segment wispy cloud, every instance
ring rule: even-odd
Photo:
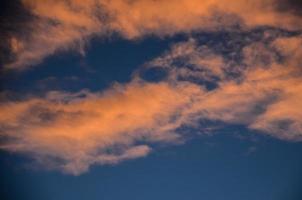
[[[175,122],[171,119],[179,114],[176,112],[183,107],[188,102],[190,97],[185,95],[190,88],[180,88],[172,86],[166,83],[158,84],[147,84],[134,81],[126,85],[117,85],[110,89],[102,93],[93,93],[85,91],[73,94],[54,92],[49,92],[45,98],[33,98],[20,102],[10,102],[1,104],[1,115],[0,119],[1,129],[1,135],[9,138],[8,142],[1,144],[1,148],[10,151],[28,153],[37,159],[43,162],[52,158],[58,158],[61,162],[53,163],[54,167],[70,173],[77,174],[87,170],[90,165],[97,164],[115,163],[121,160],[143,156],[149,152],[151,148],[145,145],[136,144],[137,142],[152,141],[170,142],[176,140],[178,136],[170,131],[170,124]]]
[[[17,30],[23,34],[13,34],[7,39],[14,58],[9,63],[5,65],[8,68],[24,68],[39,63],[47,56],[66,49],[75,49],[84,54],[85,43],[93,36],[110,37],[110,34],[117,33],[122,37],[129,39],[139,38],[148,35],[167,36],[179,33],[185,33],[200,30],[208,30],[212,31],[224,28],[227,29],[241,26],[242,29],[258,26],[273,26],[286,29],[301,29],[301,16],[296,8],[301,5],[290,1],[281,0],[253,1],[239,0],[235,1],[219,0],[207,0],[203,1],[197,0],[165,0],[161,1],[145,0],[136,0],[132,1],[124,0],[88,0],[84,1],[74,0],[70,1],[50,0],[41,1],[35,0],[22,0],[24,7],[31,13],[33,17],[26,27],[30,31]]]
[[[133,78],[129,83],[115,85],[102,92],[91,92],[84,90],[78,93],[56,92],[49,92],[43,97],[29,97],[20,101],[3,101],[0,105],[1,114],[0,119],[1,136],[6,138],[0,147],[8,151],[27,154],[33,157],[38,162],[48,167],[61,170],[75,175],[87,171],[92,164],[114,164],[124,160],[146,156],[152,149],[152,143],[173,143],[181,141],[187,136],[181,131],[181,127],[194,127],[202,130],[201,120],[220,122],[226,126],[230,124],[239,124],[277,138],[295,141],[302,141],[302,106],[301,102],[302,78],[301,72],[302,36],[295,34],[284,34],[267,31],[256,39],[245,35],[229,38],[227,42],[222,45],[207,45],[199,41],[197,36],[186,41],[173,45],[169,51],[147,63],[143,67],[144,72],[154,68],[159,68],[165,71],[166,75],[158,82],[149,82],[141,78],[139,72],[133,74]],[[223,45],[230,45],[231,51],[230,56],[221,51]],[[233,45],[239,37],[244,37],[239,44]]]
[[[191,108],[186,110],[188,114],[195,116],[197,119],[216,120],[233,124],[242,124],[252,129],[256,129],[269,134],[275,137],[292,140],[301,140],[302,126],[301,116],[302,106],[299,99],[302,97],[300,93],[302,77],[301,74],[301,44],[302,40],[301,36],[285,37],[280,36],[270,41],[264,41],[253,42],[245,46],[241,49],[235,49],[232,53],[241,52],[242,58],[238,60],[225,57],[214,49],[210,49],[206,46],[200,46],[196,40],[192,39],[190,41],[173,46],[172,50],[163,56],[152,61],[148,66],[162,67],[169,71],[169,80],[175,82],[189,82],[195,84],[202,84],[204,88],[213,85],[208,91],[195,96],[195,101],[191,103]]]

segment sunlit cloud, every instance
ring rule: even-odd
[[[229,1],[225,0],[164,0],[160,1],[148,0],[136,0],[132,1],[124,0],[90,0],[84,1],[74,0],[70,1],[50,0],[43,1],[33,0],[22,0],[24,7],[33,15],[33,19],[27,24],[28,31],[19,30],[22,34],[13,35],[8,39],[14,59],[5,65],[8,68],[23,69],[38,64],[46,57],[57,52],[72,49],[84,54],[87,41],[92,37],[110,37],[111,34],[117,33],[122,37],[128,39],[135,39],[150,35],[155,35],[160,37],[169,36],[180,33],[188,33],[199,30],[209,31],[238,28],[243,29],[259,26],[272,26],[292,30],[301,29],[301,16],[297,8],[302,7],[298,4],[290,1],[278,0],[268,0],[264,1],[256,0],[252,1],[246,0]]]
[[[171,132],[171,123],[175,125],[179,110],[189,102],[190,96],[185,95],[190,92],[190,88],[174,87],[166,83],[160,84],[147,84],[134,81],[126,85],[116,85],[102,93],[93,93],[86,91],[73,94],[54,92],[49,92],[45,98],[33,98],[20,102],[9,102],[1,104],[1,115],[0,119],[1,129],[1,135],[9,138],[8,142],[1,145],[1,148],[15,152],[28,153],[41,162],[58,159],[62,162],[52,163],[54,167],[73,174],[78,174],[87,170],[90,165],[95,164],[117,163],[121,160],[144,156],[152,149],[146,145],[141,145],[137,142],[152,141],[170,142],[177,141],[179,136]]]
[[[195,116],[198,119],[203,119],[223,122],[233,124],[242,124],[252,129],[256,129],[260,131],[282,139],[293,140],[301,140],[301,131],[302,123],[301,118],[302,104],[300,103],[301,95],[299,91],[302,89],[301,58],[302,49],[300,44],[302,40],[301,36],[294,37],[277,37],[267,44],[265,41],[253,42],[245,46],[242,50],[236,49],[232,52],[242,52],[242,60],[238,61],[224,57],[220,54],[204,45],[199,46],[197,41],[193,39],[187,42],[178,44],[172,47],[171,51],[156,59],[151,62],[148,67],[161,67],[169,71],[168,79],[177,83],[187,81],[194,84],[202,84],[203,87],[208,87],[208,91],[199,95],[195,95],[195,101],[191,105],[190,109],[186,110],[187,114]]]
[[[233,45],[232,53],[229,57],[220,51],[221,47],[207,45],[199,42],[197,36],[171,46],[170,50],[148,62],[135,72],[131,81],[124,84],[117,83],[101,92],[92,92],[85,90],[75,93],[52,91],[47,93],[42,97],[29,96],[19,101],[2,101],[0,105],[0,136],[6,139],[1,143],[0,148],[9,151],[28,155],[47,168],[60,170],[66,173],[77,175],[87,171],[91,165],[115,164],[125,160],[137,158],[145,156],[153,150],[153,144],[175,144],[186,140],[186,133],[180,131],[182,127],[191,127],[199,129],[202,135],[203,126],[199,121],[221,122],[224,126],[233,125],[242,125],[250,129],[282,139],[293,141],[302,141],[302,106],[301,102],[302,78],[301,70],[302,40],[301,35],[279,34],[267,32],[260,39],[256,39],[246,37],[239,46]],[[145,80],[141,77],[142,73],[155,68],[166,72],[160,80],[154,82]],[[233,43],[234,39],[229,39],[228,44]]]

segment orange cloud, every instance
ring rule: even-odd
[[[59,170],[76,175],[87,171],[91,165],[114,164],[129,159],[133,159],[147,155],[152,149],[150,143],[171,143],[181,140],[182,136],[178,129],[184,126],[196,127],[202,130],[198,120],[218,121],[227,124],[239,124],[277,138],[295,141],[302,141],[302,108],[301,99],[302,79],[301,70],[302,40],[301,36],[276,36],[269,41],[260,41],[246,43],[243,49],[236,49],[234,53],[241,53],[242,61],[238,62],[224,57],[215,50],[209,46],[200,45],[197,40],[192,38],[185,42],[178,43],[161,56],[147,63],[144,67],[163,67],[167,72],[167,78],[157,83],[150,83],[140,79],[137,72],[129,83],[123,85],[118,84],[102,92],[93,93],[85,90],[78,93],[56,92],[50,92],[44,97],[30,97],[22,101],[0,102],[0,136],[7,139],[0,144],[0,148],[8,151],[27,154],[31,156],[38,162],[50,168]],[[197,82],[199,80],[204,81],[215,82],[216,87],[209,89]],[[77,23],[72,17],[65,17],[69,24]],[[18,51],[24,47],[14,40]]]
[[[90,165],[97,164],[115,163],[125,159],[144,156],[151,150],[147,145],[135,145],[135,142],[152,141],[172,141],[177,139],[178,135],[169,131],[172,118],[179,115],[178,110],[182,108],[189,100],[190,96],[186,95],[186,91],[190,91],[190,87],[174,87],[167,84],[149,84],[133,82],[124,86],[117,85],[113,88],[99,94],[85,92],[77,94],[71,94],[54,92],[50,92],[45,99],[35,98],[20,102],[10,102],[1,104],[1,112],[0,123],[2,128],[1,135],[11,138],[11,142],[0,146],[2,149],[6,149],[10,151],[33,154],[37,159],[58,158],[64,161],[60,165],[55,167],[73,174],[77,174],[87,170]],[[78,95],[86,95],[86,98],[79,98]]]
[[[69,49],[76,49],[82,52],[86,41],[91,37],[98,35],[105,36],[113,32],[117,32],[123,37],[130,39],[151,35],[163,36],[189,32],[199,30],[215,30],[223,28],[230,28],[239,23],[244,27],[252,27],[266,25],[278,27],[292,30],[301,29],[301,17],[295,13],[282,11],[276,8],[278,4],[278,0],[269,0],[265,1],[255,0],[254,1],[246,0],[229,1],[225,0],[148,0],[136,0],[132,1],[126,0],[92,0],[84,1],[74,0],[70,1],[48,0],[44,1],[32,0],[23,0],[24,5],[38,18],[32,22],[32,32],[25,38],[13,38],[14,44],[22,44],[22,48],[18,48],[18,52],[14,51],[16,45],[11,46],[16,58],[14,62],[7,65],[8,68],[23,68],[30,65],[34,65],[42,61],[44,57],[53,54],[58,51]]]
[[[253,43],[247,46],[242,50],[244,58],[242,63],[238,67],[234,62],[228,63],[227,59],[222,59],[221,55],[213,52],[208,47],[198,46],[197,42],[193,40],[173,46],[171,50],[148,64],[148,67],[159,66],[169,70],[169,80],[179,84],[179,78],[189,81],[198,79],[202,81],[206,80],[214,82],[216,77],[218,80],[217,87],[207,92],[195,93],[194,100],[190,105],[183,113],[184,116],[190,116],[190,118],[211,120],[234,124],[243,124],[252,129],[257,129],[278,138],[301,141],[302,135],[302,123],[301,116],[302,110],[301,95],[299,91],[302,89],[301,60],[301,55],[302,51],[301,44],[302,40],[301,36],[279,37],[269,44],[262,42]],[[237,78],[227,75],[231,72],[242,74]],[[175,66],[175,60],[185,60]],[[282,56],[282,61],[277,57]],[[277,52],[272,51],[274,48]]]

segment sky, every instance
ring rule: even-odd
[[[233,0],[84,0],[7,0],[0,3],[0,196],[5,200],[48,200],[87,199],[92,200],[147,199],[266,200],[302,200],[302,194],[302,93],[302,2],[298,0]]]

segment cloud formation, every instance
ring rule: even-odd
[[[85,43],[93,36],[108,37],[113,33],[117,33],[122,37],[129,39],[134,39],[150,35],[154,35],[162,37],[182,33],[186,33],[199,30],[211,31],[221,29],[237,28],[244,29],[257,26],[272,26],[292,30],[301,29],[301,14],[297,8],[300,4],[290,0],[268,0],[264,1],[256,0],[252,1],[246,0],[229,1],[225,0],[161,0],[136,0],[132,1],[126,0],[89,0],[85,1],[73,0],[47,0],[43,1],[33,0],[22,0],[23,7],[33,15],[30,21],[26,26],[28,31],[25,35],[24,28],[20,28],[19,32],[24,34],[12,34],[6,39],[12,54],[10,62],[6,64],[6,68],[15,68],[20,69],[40,63],[45,57],[59,51],[70,49],[75,49],[84,54]]]
[[[33,98],[20,102],[9,102],[1,104],[1,115],[0,119],[1,135],[7,137],[8,141],[1,145],[1,148],[15,152],[28,153],[44,164],[48,160],[48,165],[52,160],[51,166],[73,174],[78,174],[87,170],[90,165],[95,164],[117,163],[122,160],[144,156],[150,151],[151,147],[136,142],[153,141],[170,142],[178,139],[176,134],[170,132],[170,123],[177,123],[172,118],[179,115],[178,111],[189,102],[189,97],[185,95],[191,88],[172,86],[166,83],[158,84],[147,84],[134,81],[126,85],[116,85],[112,88],[102,93],[93,93],[86,91],[74,94],[51,92],[44,98]],[[56,163],[54,158],[59,158],[60,162]]]
[[[169,80],[177,82],[187,81],[208,88],[208,91],[195,96],[196,100],[186,112],[194,116],[198,119],[203,119],[234,124],[242,124],[252,129],[256,129],[260,131],[282,139],[301,141],[302,125],[301,114],[302,109],[300,89],[302,89],[301,59],[302,51],[302,36],[285,37],[281,36],[274,39],[269,42],[264,40],[246,45],[240,50],[242,58],[236,61],[232,58],[227,58],[224,54],[220,54],[204,45],[199,46],[197,41],[193,39],[187,42],[176,45],[165,55],[156,59],[150,63],[150,67],[162,67],[169,71]],[[238,52],[238,49],[231,53]]]
[[[147,155],[152,149],[153,144],[170,143],[177,143],[185,140],[186,134],[181,131],[182,127],[191,127],[203,130],[201,121],[219,122],[225,125],[234,124],[243,125],[249,128],[274,137],[292,141],[302,141],[302,106],[301,102],[302,78],[301,64],[302,48],[302,37],[298,34],[283,33],[279,30],[263,32],[255,36],[251,33],[233,36],[226,41],[217,41],[217,45],[206,44],[200,41],[198,36],[191,38],[187,41],[173,45],[169,51],[145,64],[139,71],[134,73],[132,81],[123,85],[116,84],[102,92],[91,92],[84,90],[77,93],[72,93],[53,91],[48,93],[43,97],[36,97],[32,96],[19,101],[2,101],[0,105],[0,135],[3,139],[0,148],[12,152],[28,154],[39,163],[47,167],[76,175],[87,171],[92,164],[114,164],[124,160],[137,158]],[[140,71],[146,72],[153,69],[159,69],[167,73],[157,82],[147,81],[142,78]]]

